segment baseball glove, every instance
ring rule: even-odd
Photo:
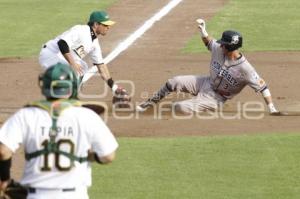
[[[131,98],[128,93],[124,88],[120,87],[118,87],[114,93],[113,97],[112,102],[114,106],[114,107],[119,108],[130,108],[130,104]]]
[[[11,180],[4,192],[0,197],[0,199],[26,199],[28,194],[28,189],[19,183],[13,180]]]

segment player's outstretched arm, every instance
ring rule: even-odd
[[[101,77],[104,81],[107,81],[111,78],[110,73],[106,64],[97,64],[98,71]]]
[[[196,21],[198,25],[199,30],[202,38],[203,43],[207,46],[209,43],[213,38],[210,36],[208,34],[206,30],[206,24],[204,20],[199,18],[199,19],[196,20]]]
[[[107,66],[106,64],[97,64],[98,71],[102,79],[107,82],[107,84],[113,91],[114,94],[114,88],[118,87],[114,82],[111,76]]]
[[[116,84],[110,75],[110,73],[106,64],[98,64],[100,65],[96,65],[98,69],[98,71],[102,79],[107,82],[107,84],[112,90],[113,95],[116,96],[122,96],[121,98],[127,101],[127,100],[130,101],[128,92],[122,87]]]
[[[279,112],[275,107],[273,103],[272,97],[269,89],[267,88],[266,88],[261,92],[268,107],[269,111],[269,112],[271,115],[275,115],[279,113]]]

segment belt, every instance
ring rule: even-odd
[[[68,192],[72,192],[76,190],[75,188],[71,188],[57,189],[39,189],[31,187],[29,187],[28,190],[29,193],[36,193],[38,189],[39,190],[44,190],[51,191],[49,190],[53,191],[57,191]]]

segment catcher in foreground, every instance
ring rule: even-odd
[[[76,75],[69,66],[62,64],[57,64],[47,69],[39,79],[42,93],[47,99],[33,102],[21,109],[6,121],[3,125],[0,131],[0,189],[2,194],[1,198],[24,199],[51,199],[55,198],[74,199],[89,199],[87,188],[91,185],[91,165],[89,162],[95,161],[100,164],[106,164],[112,162],[115,157],[115,152],[118,147],[118,143],[110,130],[99,116],[105,109],[98,104],[88,104],[77,100],[77,89],[79,82]],[[18,149],[20,144],[24,144],[25,158],[25,170],[22,178],[19,184],[10,179],[10,171],[12,156],[14,152]],[[13,190],[21,190],[22,195],[12,195]]]

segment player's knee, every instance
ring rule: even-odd
[[[167,80],[166,85],[167,89],[171,92],[176,91],[178,87],[180,84],[180,80],[179,76],[176,76],[172,78]]]
[[[169,92],[173,92],[173,90],[174,90],[172,85],[170,81],[170,79],[166,82],[165,86]]]

